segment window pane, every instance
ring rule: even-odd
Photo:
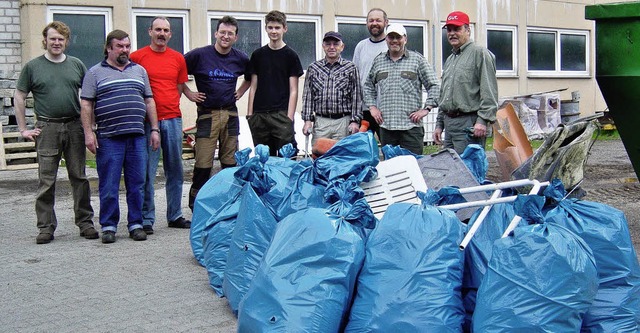
[[[586,71],[586,35],[577,35],[561,34],[560,38],[561,48],[561,71]]]
[[[173,49],[181,53],[184,53],[183,24],[183,19],[180,17],[168,17],[172,33],[172,37],[169,41],[168,46]],[[136,29],[137,37],[136,48],[139,49],[149,45],[150,41],[148,30],[151,24],[151,20],[156,16],[136,16]]]
[[[555,57],[556,52],[555,47],[555,33],[532,32],[528,32],[528,70],[547,70],[554,71],[556,70]]]
[[[316,32],[315,24],[311,22],[287,22],[288,27],[287,32],[284,36],[285,43],[287,44],[297,52],[304,70],[313,62],[316,61],[316,46],[318,43],[316,40]]]
[[[407,32],[407,41],[406,48],[413,51],[419,52],[420,54],[424,55],[424,32],[423,27],[404,25]]]
[[[441,40],[442,44],[442,62],[443,68],[447,58],[451,55],[452,50],[452,46],[449,43],[447,36],[447,31],[446,29],[442,29]]]
[[[67,24],[71,31],[70,43],[65,52],[69,55],[77,57],[89,68],[100,62],[105,58],[103,53],[106,34],[105,27],[105,15],[65,14],[53,13],[53,20],[61,21]]]
[[[341,55],[344,59],[352,60],[355,48],[358,42],[370,36],[365,24],[343,23],[338,23],[338,31],[342,34],[344,41],[345,47]]]
[[[238,39],[234,46],[236,48],[244,52],[249,56],[257,49],[262,46],[261,40],[262,26],[260,20],[238,20]],[[215,44],[215,33],[217,29],[218,19],[211,19],[211,44]]]
[[[511,31],[487,30],[487,41],[488,49],[496,56],[496,70],[513,70],[513,32]]]

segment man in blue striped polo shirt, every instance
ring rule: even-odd
[[[100,212],[99,221],[102,228],[102,243],[115,243],[117,226],[120,217],[118,193],[121,175],[124,167],[124,179],[127,192],[126,197],[128,209],[128,226],[129,236],[136,241],[146,240],[147,236],[143,230],[142,217],[143,193],[147,160],[147,143],[155,149],[159,148],[160,140],[156,110],[148,77],[145,68],[129,61],[129,56],[131,44],[127,33],[121,30],[114,30],[107,35],[104,52],[105,60],[89,69],[84,78],[81,95],[81,115],[85,136],[85,145],[95,155],[99,182]],[[150,121],[152,134],[148,143],[145,135],[145,118]]]

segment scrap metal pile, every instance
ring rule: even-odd
[[[268,148],[259,145],[251,159],[247,149],[236,154],[238,166],[220,171],[201,189],[196,200],[190,238],[194,256],[207,269],[210,284],[217,295],[226,297],[232,310],[238,315],[238,332],[471,332],[512,332],[516,331],[575,332],[637,332],[640,327],[640,268],[623,213],[603,204],[568,198],[561,181],[555,180],[520,189],[521,194],[511,189],[514,183],[488,184],[480,176],[475,187],[485,195],[474,204],[466,203],[470,189],[431,185],[442,160],[415,156],[398,147],[383,147],[385,161],[379,164],[377,143],[370,133],[359,133],[343,139],[316,160],[292,161],[293,149],[285,146],[282,158],[268,156]],[[476,206],[464,224],[453,208]],[[487,168],[477,156],[470,165],[474,175]],[[415,166],[425,178],[410,176],[396,178]],[[380,208],[377,197],[385,197],[391,201]],[[383,166],[396,160],[403,161],[392,168]]]

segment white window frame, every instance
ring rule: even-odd
[[[190,50],[189,47],[189,18],[188,11],[184,10],[174,10],[146,9],[136,8],[132,9],[131,22],[132,29],[131,34],[132,51],[135,50],[134,47],[137,46],[137,40],[139,36],[137,36],[137,32],[136,19],[139,16],[149,16],[180,17],[183,21],[183,45],[184,53],[186,53]]]
[[[341,24],[360,24],[365,26],[365,28],[367,23],[366,21],[366,17],[361,17],[341,16],[336,16],[334,28],[334,31],[338,31],[338,25]]]
[[[430,48],[428,43],[429,39],[429,21],[425,21],[405,20],[401,19],[389,18],[389,23],[397,23],[402,25],[406,28],[407,26],[416,27],[420,27],[424,30],[423,38],[423,42],[422,40],[424,46],[423,55],[429,63],[433,65],[431,58],[430,52],[431,48]],[[408,39],[407,43],[409,44],[412,42]]]
[[[487,24],[487,30],[486,39],[485,45],[488,45],[488,33],[490,30],[495,31],[507,31],[512,33],[512,70],[496,70],[496,77],[517,77],[518,73],[518,54],[517,31],[517,26],[501,25]]]
[[[333,31],[340,31],[339,28],[339,24],[347,24],[362,25],[366,28],[367,23],[366,21],[366,17],[341,16],[336,16],[335,23],[334,28],[333,26]],[[358,40],[355,45],[352,45],[355,51],[355,47],[360,40]]]
[[[211,27],[211,19],[221,19],[222,17],[227,15],[232,16],[238,20],[251,20],[260,21],[261,31],[261,45],[266,45],[269,41],[268,35],[265,29],[265,14],[263,13],[225,12],[211,11],[207,13],[207,31],[208,41],[212,41],[211,31],[213,27]],[[323,36],[322,31],[322,27],[321,16],[287,14],[287,22],[307,22],[314,23],[316,28],[315,30],[316,40],[321,41]],[[323,51],[320,43],[316,43],[315,50],[315,60],[323,58]],[[302,69],[306,71],[306,67]]]
[[[408,26],[415,27],[420,27],[424,30],[423,39],[423,43],[424,47],[423,54],[431,64],[433,60],[429,59],[432,58],[431,50],[429,42],[429,37],[430,33],[429,28],[429,21],[422,21],[401,19],[397,19],[389,18],[389,23],[396,23],[401,24],[406,27]],[[337,15],[335,22],[334,30],[339,32],[338,25],[341,24],[355,24],[362,25],[366,27],[367,23],[366,21],[366,17],[338,16]],[[408,43],[412,43],[409,40]]]
[[[65,14],[88,15],[103,15],[105,18],[105,38],[108,33],[112,30],[112,9],[108,7],[92,7],[70,6],[47,6],[47,22],[52,22],[53,20],[54,14]]]
[[[587,30],[580,30],[560,29],[544,28],[532,27],[527,29],[527,63],[527,77],[544,77],[589,78],[590,76],[590,32]],[[555,58],[555,70],[529,70],[528,66],[528,52],[529,48],[528,41],[528,35],[535,32],[546,33],[555,33],[555,45],[556,49]],[[585,71],[571,71],[561,70],[561,35],[580,35],[585,37]]]
[[[46,15],[47,23],[54,21],[54,15],[58,14],[67,15],[93,15],[102,16],[104,20],[104,36],[100,39],[102,39],[98,45],[103,45],[107,35],[113,28],[113,18],[112,9],[108,7],[94,7],[72,6],[46,6]],[[95,65],[92,63],[87,63],[86,66],[89,67]],[[74,34],[72,30],[71,35],[72,40]],[[102,50],[98,50],[99,54],[102,54]],[[102,61],[101,57],[97,57]]]

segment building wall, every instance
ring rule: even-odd
[[[8,125],[10,121],[9,117],[13,115],[12,98],[15,87],[15,83],[18,77],[22,62],[21,55],[20,14],[19,8],[20,0],[4,0],[0,2],[0,121],[4,125]]]
[[[595,3],[614,2],[607,0],[573,0],[567,1],[545,0],[487,0],[465,1],[437,0],[383,0],[347,1],[309,0],[209,1],[199,0],[185,1],[163,0],[82,0],[82,6],[109,7],[112,11],[112,27],[132,32],[132,9],[146,8],[160,10],[188,10],[188,49],[210,44],[208,32],[209,22],[208,12],[241,13],[254,13],[262,15],[272,9],[282,10],[289,15],[312,15],[321,17],[320,33],[336,29],[337,19],[346,17],[364,22],[369,8],[378,7],[386,10],[391,21],[395,19],[426,21],[428,25],[428,34],[426,58],[435,66],[437,73],[441,72],[441,49],[450,45],[443,45],[440,36],[442,24],[448,13],[454,10],[461,10],[468,13],[474,26],[474,39],[480,44],[485,44],[487,34],[486,27],[493,24],[517,27],[517,66],[514,75],[499,78],[499,96],[511,96],[567,88],[560,93],[562,99],[571,99],[571,91],[580,90],[580,109],[584,116],[607,108],[595,80],[595,40],[594,21],[584,20],[584,7]],[[529,27],[561,29],[576,29],[589,31],[589,46],[588,55],[589,75],[585,77],[534,77],[528,74],[526,61],[527,47],[527,31]],[[42,53],[40,32],[47,19],[47,6],[78,6],[78,0],[49,0],[45,2],[35,2],[20,0],[22,6],[20,11],[22,44],[22,59],[23,63]],[[195,124],[195,106],[183,97],[184,127]],[[242,114],[246,109],[247,94],[237,103]],[[300,95],[302,95],[303,80],[300,81]],[[19,1],[11,0],[12,8]],[[17,40],[10,45],[19,45]]]

